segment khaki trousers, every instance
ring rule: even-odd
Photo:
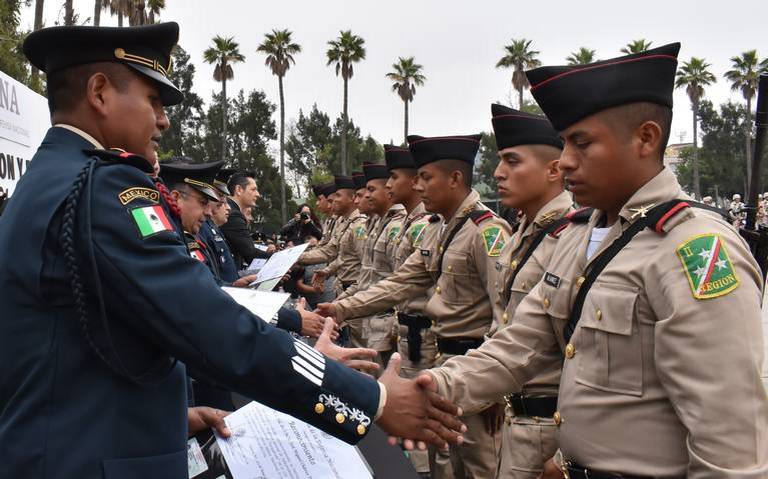
[[[526,417],[514,417],[507,407],[505,422],[502,431],[502,442],[500,464],[496,479],[536,479],[542,472],[544,463],[555,455],[558,448],[556,440],[557,427],[551,418],[537,419]]]

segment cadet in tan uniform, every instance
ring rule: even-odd
[[[367,204],[369,215],[377,219],[369,225],[362,257],[362,263],[357,283],[348,289],[340,298],[351,296],[390,276],[394,268],[395,237],[399,234],[406,214],[403,205],[392,204],[386,188],[386,184],[389,174],[385,164],[368,163],[363,165],[363,171],[366,182],[366,194],[361,204]],[[393,350],[393,328],[395,321],[393,309],[363,318],[363,335],[367,347],[379,352],[382,367],[386,363]]]
[[[727,221],[703,209],[690,206],[673,173],[663,166],[662,156],[670,132],[672,99],[679,44],[671,44],[642,53],[582,66],[544,67],[527,72],[533,95],[566,143],[559,163],[577,203],[597,208],[591,215],[574,215],[574,222],[562,232],[542,281],[519,303],[513,321],[479,349],[431,371],[437,387],[466,411],[478,410],[504,393],[520,390],[558,350],[565,356],[555,422],[558,426],[559,455],[544,469],[548,477],[562,477],[555,464],[572,478],[644,477],[733,478],[768,478],[768,399],[760,377],[763,355],[761,319],[762,277],[745,243]]]
[[[558,165],[563,143],[546,117],[524,113],[495,103],[492,107],[492,121],[500,160],[494,174],[502,205],[520,211],[522,215],[511,239],[504,247],[496,265],[496,273],[491,280],[498,293],[495,305],[495,320],[489,336],[509,325],[518,304],[541,279],[557,242],[560,229],[567,224],[566,214],[572,210],[572,198],[564,189],[563,177]],[[537,376],[525,384],[521,392],[505,396],[506,415],[502,431],[501,461],[497,477],[507,479],[535,479],[541,474],[545,462],[554,455],[557,449],[555,437],[556,427],[552,418],[557,406],[557,396],[563,357],[558,351]]]
[[[314,186],[313,191],[317,199],[316,204],[317,208],[325,217],[323,222],[322,237],[318,243],[317,247],[323,246],[329,242],[333,236],[335,221],[336,223],[336,215],[333,214],[330,197],[336,192],[335,183],[332,182],[328,184]]]
[[[436,322],[435,329],[441,362],[455,355],[463,355],[470,349],[479,347],[492,322],[493,315],[492,302],[487,293],[487,279],[509,235],[509,225],[480,203],[478,193],[471,188],[472,166],[479,147],[479,135],[428,138],[408,136],[409,147],[419,171],[419,180],[415,188],[422,198],[426,209],[438,214],[431,217],[421,248],[415,252],[388,278],[354,296],[332,304],[320,304],[317,309],[325,316],[334,316],[339,320],[363,316],[390,308],[410,298],[419,297],[434,285],[434,294],[426,304],[426,312]],[[450,458],[439,456],[430,468],[433,479],[450,477],[487,478],[495,475],[498,464],[499,434],[489,435],[486,431],[482,414],[475,414],[462,417],[468,429],[462,445],[451,449]]]
[[[418,171],[409,149],[391,145],[384,145],[386,165],[389,171],[389,178],[386,184],[392,202],[402,204],[407,214],[403,221],[402,228],[395,238],[394,269],[399,268],[413,252],[419,249],[431,215],[425,208],[420,196],[413,188],[418,180]],[[407,299],[396,306],[398,341],[398,351],[402,357],[402,366],[401,373],[404,377],[413,378],[419,371],[430,368],[434,365],[437,352],[436,339],[431,327],[433,321],[426,315],[425,308],[429,296],[434,292],[430,290],[414,298]]]

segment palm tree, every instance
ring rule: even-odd
[[[44,0],[35,0],[34,27],[34,31],[41,29],[43,25],[43,20]],[[31,69],[31,76],[30,80],[35,90],[40,91],[39,84],[39,71],[36,67],[32,66]]]
[[[284,158],[285,148],[285,108],[283,79],[291,65],[295,63],[293,56],[301,51],[301,45],[292,42],[292,31],[286,30],[274,30],[270,33],[265,34],[265,40],[257,47],[257,51],[266,54],[265,64],[270,68],[272,72],[278,79],[280,106],[280,164],[281,186],[281,213],[283,222],[287,221],[287,213],[285,179],[285,162]]]
[[[226,160],[227,108],[226,82],[234,77],[232,66],[233,63],[239,63],[245,61],[245,56],[240,53],[238,43],[234,41],[233,37],[223,37],[218,35],[213,38],[214,46],[206,49],[203,55],[205,62],[215,65],[213,76],[214,80],[222,83],[222,144],[221,159]]]
[[[100,21],[101,11],[104,7],[102,1],[103,0],[95,0],[94,4],[94,8],[93,25],[98,27],[99,25],[100,27]]]
[[[347,139],[348,117],[348,82],[354,74],[353,64],[365,59],[366,53],[364,46],[365,41],[362,37],[352,34],[351,30],[340,31],[340,36],[333,40],[328,42],[329,48],[326,53],[327,57],[327,65],[335,64],[335,71],[337,76],[341,75],[343,82],[343,109],[341,143],[341,171],[342,175],[346,175],[347,167]]]
[[[747,186],[751,181],[750,157],[751,149],[751,136],[752,132],[751,107],[752,100],[755,96],[761,72],[768,70],[768,59],[759,64],[756,50],[751,50],[742,53],[738,56],[735,56],[730,59],[732,63],[732,69],[725,73],[725,78],[731,82],[731,89],[734,91],[741,91],[742,95],[746,101],[747,105],[746,124],[746,156]]]
[[[159,16],[160,11],[166,8],[165,0],[147,0],[148,19],[148,23],[152,24],[156,23],[156,17]]]
[[[132,0],[103,0],[103,8],[109,11],[110,15],[117,15],[118,19],[118,27],[122,27],[124,17],[130,17],[131,12],[132,8]]]
[[[511,44],[504,46],[505,54],[496,64],[496,68],[514,68],[512,78],[512,86],[518,93],[519,102],[518,105],[522,109],[523,101],[523,90],[530,86],[524,70],[539,67],[542,63],[536,58],[539,52],[530,49],[532,41],[524,39],[513,39]]]
[[[392,87],[392,91],[397,93],[404,103],[404,142],[407,142],[409,119],[409,109],[408,105],[412,101],[416,91],[416,86],[422,86],[426,78],[421,72],[423,67],[419,64],[415,64],[414,57],[404,58],[400,57],[397,63],[392,65],[393,71],[386,74],[387,78],[393,81]]]
[[[74,25],[75,17],[73,4],[73,0],[65,0],[64,5],[64,25],[70,26]]]
[[[595,57],[596,51],[585,47],[581,47],[578,51],[570,54],[566,59],[568,65],[582,65],[592,63],[596,61]]]
[[[708,69],[711,65],[701,58],[691,57],[690,61],[684,62],[677,72],[675,84],[676,88],[685,88],[688,96],[690,100],[693,114],[693,172],[694,192],[696,199],[701,198],[699,170],[697,138],[697,127],[700,101],[705,92],[704,87],[710,85],[716,81],[715,77]]]
[[[632,54],[641,53],[651,48],[652,42],[641,38],[637,40],[633,40],[624,47],[620,49],[620,52],[627,55]]]

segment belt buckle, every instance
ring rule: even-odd
[[[570,479],[569,468],[572,462],[565,460],[561,463],[560,469],[565,479]]]

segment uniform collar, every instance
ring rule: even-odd
[[[618,215],[628,223],[631,223],[644,216],[647,211],[660,204],[681,196],[682,191],[676,177],[668,168],[664,168],[663,170],[633,194],[621,210]]]
[[[569,192],[563,191],[547,203],[538,211],[534,219],[533,223],[540,227],[544,227],[561,217],[572,208],[573,202],[572,198]]]
[[[98,141],[89,134],[82,130],[74,126],[67,124],[62,123],[54,124],[54,127],[62,128],[70,131],[78,135],[93,145],[97,149],[106,149]]]
[[[461,218],[465,216],[474,209],[476,205],[480,200],[479,192],[478,194],[473,188],[462,202],[456,211],[456,212],[452,218],[445,223],[450,224],[454,223]]]

